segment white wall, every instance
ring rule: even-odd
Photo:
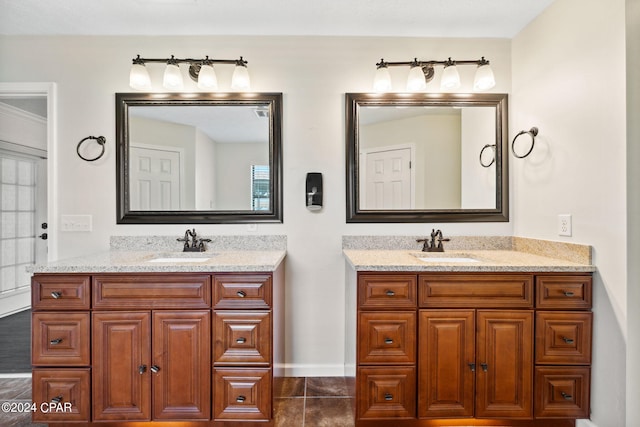
[[[348,234],[428,235],[432,228],[442,228],[445,235],[512,235],[512,223],[424,224],[345,224],[345,131],[344,92],[370,92],[376,64],[382,56],[389,61],[456,58],[473,59],[484,56],[491,60],[498,84],[492,91],[506,94],[511,88],[511,52],[509,39],[455,39],[312,37],[18,37],[0,36],[0,81],[52,81],[58,83],[58,201],[57,214],[89,214],[93,216],[93,233],[59,233],[57,244],[60,259],[108,249],[109,235],[157,234],[182,236],[187,225],[116,225],[115,160],[115,92],[129,92],[128,77],[131,60],[137,54],[146,57],[199,57],[236,58],[241,55],[248,59],[253,91],[282,92],[284,96],[283,139],[284,223],[259,225],[257,232],[264,234],[284,234],[288,235],[286,314],[287,335],[286,352],[289,375],[341,375],[344,361],[344,262],[341,250],[341,235]],[[324,173],[324,208],[317,212],[307,211],[304,202],[305,175],[310,171]],[[78,141],[89,135],[104,135],[107,140],[106,155],[98,161],[89,163],[78,158],[74,150]],[[194,225],[199,234],[248,234],[246,225],[199,225]],[[463,84],[459,92],[470,92],[475,67],[460,67]],[[220,66],[217,72],[222,91],[229,91],[231,68]],[[395,69],[391,71],[396,87],[403,87],[407,71]],[[164,67],[148,65],[154,82],[160,81]],[[187,90],[196,89],[189,81]],[[156,83],[154,90],[163,91]]]
[[[515,235],[590,244],[594,246],[594,262],[598,269],[594,282],[594,329],[592,383],[592,422],[600,427],[623,427],[625,423],[625,359],[627,327],[626,199],[625,68],[625,0],[557,0],[540,16],[514,38],[512,51],[513,71],[511,138],[519,130],[537,126],[540,131],[533,154],[525,160],[512,159]],[[557,236],[557,214],[573,214],[573,237]]]

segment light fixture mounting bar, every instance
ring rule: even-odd
[[[248,65],[248,62],[241,56],[238,60],[224,59],[213,59],[206,56],[206,58],[175,58],[172,54],[171,58],[141,58],[139,54],[137,57],[132,60],[134,64],[155,63],[166,63],[170,62],[175,64],[186,63],[193,65],[212,64]]]
[[[417,60],[417,58],[412,61],[390,62],[385,61],[382,58],[379,63],[375,63],[377,67],[404,66],[420,66],[420,67],[432,65],[447,65],[452,63],[458,65],[482,65],[489,64],[489,61],[483,57],[478,60],[453,60],[449,58],[443,61],[433,60]]]

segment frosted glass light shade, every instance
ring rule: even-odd
[[[407,81],[407,91],[420,91],[426,89],[426,81],[424,73],[420,66],[412,66],[410,69]]]
[[[377,68],[374,80],[373,86],[373,90],[377,92],[383,92],[390,91],[392,87],[391,84],[391,78],[387,66]]]
[[[179,66],[174,64],[167,64],[164,74],[163,81],[163,85],[166,89],[175,90],[179,89],[183,89],[183,80],[181,72]]]
[[[496,84],[493,72],[489,64],[488,63],[479,66],[476,71],[474,82],[474,91],[480,91],[487,90],[493,88]]]
[[[231,88],[235,90],[246,90],[250,89],[250,78],[247,67],[243,65],[236,65],[232,77]]]
[[[459,74],[455,65],[445,66],[441,80],[441,90],[450,90],[459,88],[461,84],[460,82],[460,78]]]
[[[201,66],[198,76],[198,80],[197,84],[200,89],[211,90],[217,90],[218,86],[217,77],[213,66],[205,64]]]
[[[130,87],[137,90],[151,90],[151,84],[150,77],[146,68],[144,64],[133,64],[130,71]]]

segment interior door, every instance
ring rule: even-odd
[[[411,209],[413,201],[413,191],[411,183],[411,148],[382,147],[377,149],[371,149],[364,153],[363,163],[365,167],[365,191],[360,193],[364,195],[361,205],[361,209]]]
[[[533,415],[533,312],[529,310],[512,311],[504,310],[479,310],[477,314],[477,363],[476,418],[513,418],[530,419]]]
[[[131,193],[130,198],[131,210],[181,210],[181,163],[182,153],[169,147],[163,148],[136,146],[131,146],[130,151],[131,155],[130,168]]]

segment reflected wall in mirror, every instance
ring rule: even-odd
[[[508,187],[507,150],[507,94],[365,94],[346,94],[347,128],[347,222],[435,222],[508,221]]]
[[[281,137],[282,93],[208,93],[204,94],[116,93],[117,133],[118,223],[217,223],[282,222],[281,172]]]

